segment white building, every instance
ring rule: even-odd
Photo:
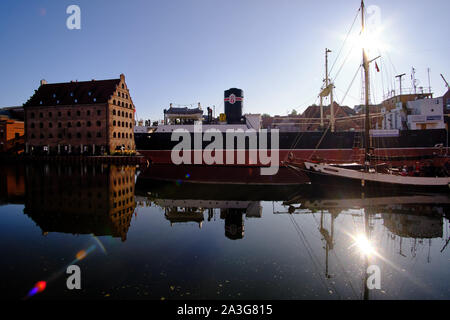
[[[401,130],[409,129],[410,130],[439,129],[444,129],[445,127],[443,108],[443,98],[429,98],[406,102],[406,111],[401,102],[397,103],[396,108],[388,111],[384,108],[382,109],[383,117],[383,121],[382,126],[384,130],[396,129]]]

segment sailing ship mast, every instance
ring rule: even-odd
[[[365,164],[368,165],[370,164],[370,154],[369,156],[370,148],[370,125],[369,102],[369,63],[364,45],[362,49],[363,57],[363,61],[365,88]],[[362,37],[365,37],[365,9],[364,0],[361,0],[361,9],[362,31]]]

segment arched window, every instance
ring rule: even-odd
[[[116,110],[114,108],[112,111],[113,116],[114,115],[116,115]]]
[[[81,127],[81,123],[79,122],[77,122],[77,127]]]
[[[117,121],[113,120],[113,126],[116,126],[116,122]]]
[[[116,138],[116,132],[113,132],[113,138]]]
[[[35,128],[35,123],[31,123],[31,127],[30,125],[31,128]]]
[[[99,128],[101,126],[101,122],[99,121],[97,121],[96,124]]]

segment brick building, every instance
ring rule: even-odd
[[[12,119],[7,116],[0,115],[0,152],[8,152],[14,150],[17,145],[23,143],[24,129],[24,122]]]
[[[135,107],[125,81],[125,77],[122,73],[118,79],[85,81],[83,82],[73,81],[65,83],[48,84],[43,80],[33,96],[24,105],[26,152],[38,154],[99,154],[112,153],[119,150],[135,151],[134,134],[134,122]]]

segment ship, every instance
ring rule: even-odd
[[[212,117],[212,108],[207,107],[207,115],[203,115],[203,111],[200,105],[196,108],[183,108],[171,106],[164,110],[164,121],[160,124],[135,126],[135,141],[137,151],[153,164],[181,164],[173,159],[180,157],[179,153],[183,155],[184,164],[194,165],[235,166],[252,166],[261,167],[271,165],[280,165],[288,159],[317,160],[333,163],[341,163],[358,162],[364,158],[365,150],[364,144],[366,132],[354,130],[347,131],[318,130],[283,130],[271,128],[262,128],[261,114],[243,114],[244,93],[242,89],[232,88],[224,92],[224,113],[217,118]],[[409,128],[369,130],[371,146],[378,146],[373,151],[372,158],[382,162],[414,163],[420,159],[434,158],[438,155],[446,155],[448,151],[447,128],[411,130]],[[206,161],[205,152],[213,156],[213,160],[221,161]],[[206,137],[208,132],[214,132],[216,138]],[[442,101],[442,98],[425,98],[429,100]],[[180,139],[181,133],[185,133],[185,139]],[[185,145],[179,148],[181,142]]]
[[[305,120],[321,120],[314,126],[297,126],[291,127],[263,126],[262,116],[258,114],[244,114],[244,91],[236,87],[224,91],[224,112],[215,118],[215,108],[208,107],[205,115],[199,102],[197,108],[192,108],[169,105],[169,109],[164,109],[164,120],[153,125],[140,123],[135,129],[135,142],[137,151],[151,163],[157,164],[231,166],[279,167],[290,161],[303,162],[311,160],[336,164],[364,162],[370,144],[371,159],[376,163],[386,163],[394,165],[413,165],[422,160],[434,161],[441,156],[443,160],[448,153],[448,132],[443,107],[449,108],[450,89],[443,97],[434,98],[430,88],[429,92],[420,92],[414,83],[414,92],[405,93],[400,82],[400,91],[392,90],[380,105],[381,113],[377,116],[383,118],[381,126],[373,126],[374,130],[365,130],[371,125],[366,123],[359,128],[338,128],[337,121],[343,121],[345,117],[337,117],[337,104],[333,97],[335,85],[328,68],[328,54],[332,51],[327,48],[325,52],[325,74],[318,98],[320,98],[320,117]],[[346,117],[348,121],[362,121],[366,112],[362,109],[359,115]],[[323,104],[324,100],[329,101],[328,116]],[[372,105],[365,101],[364,108],[370,109]],[[268,171],[263,174],[276,174],[277,170]],[[365,92],[369,91],[369,81],[365,84]],[[370,60],[376,63],[377,58]]]

